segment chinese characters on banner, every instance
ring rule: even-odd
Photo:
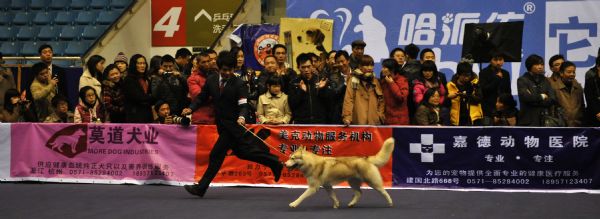
[[[193,157],[196,139],[195,128],[185,128],[176,126],[154,125],[118,124],[13,124],[12,128],[11,177],[89,179],[122,180],[134,180],[138,181],[157,180],[176,182],[190,182],[193,178],[190,173],[193,172]]]
[[[599,131],[595,129],[583,129],[483,128],[457,129],[447,128],[427,129],[419,128],[394,128],[394,136],[399,139],[402,135],[405,140],[398,144],[394,154],[394,186],[422,187],[501,188],[527,188],[546,189],[579,188],[596,189],[600,187],[600,177],[597,167],[600,162],[597,158],[600,150],[596,145],[600,145]]]
[[[266,144],[258,140],[254,143],[270,150],[274,154],[279,156],[280,161],[285,162],[291,153],[300,147],[305,146],[307,150],[321,156],[368,156],[376,154],[385,140],[391,136],[391,128],[378,127],[358,127],[347,128],[332,126],[271,126],[253,125],[250,129],[258,136],[265,139]],[[247,161],[241,160],[232,155],[228,155],[225,160],[217,176],[213,182],[241,183],[260,184],[274,183],[271,170],[267,167]],[[209,164],[207,158],[214,143],[218,137],[215,126],[198,126],[198,148],[196,160],[196,170],[195,179],[199,180]],[[284,169],[279,184],[292,184],[305,185],[306,181],[303,175],[297,170]],[[392,160],[386,165],[380,169],[385,185],[391,187],[391,177]]]

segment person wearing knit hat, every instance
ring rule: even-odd
[[[123,52],[119,52],[117,56],[115,57],[114,62],[114,63],[117,67],[121,73],[124,78],[126,74],[128,67],[127,58]]]

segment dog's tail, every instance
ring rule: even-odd
[[[368,161],[378,167],[381,167],[387,163],[394,149],[394,138],[388,138],[383,144],[380,150],[377,154],[373,156],[369,156],[367,159]]]

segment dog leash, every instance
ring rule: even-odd
[[[238,124],[246,130],[244,134],[246,133],[250,133],[260,140],[263,143],[270,148],[287,157],[287,154],[284,153],[279,150],[278,148],[274,147],[255,134],[254,132],[250,130],[246,127],[240,124]]]

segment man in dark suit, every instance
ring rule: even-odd
[[[214,104],[216,121],[219,137],[210,153],[208,167],[199,183],[195,185],[186,185],[185,189],[191,194],[203,197],[211,182],[218,172],[222,164],[228,150],[232,149],[234,154],[239,158],[255,162],[269,167],[272,170],[276,183],[279,179],[283,166],[276,155],[270,154],[268,148],[256,144],[256,137],[249,132],[244,126],[246,117],[248,113],[247,106],[247,89],[245,89],[244,83],[240,78],[233,76],[233,70],[236,65],[235,56],[225,51],[220,53],[217,59],[217,64],[219,68],[219,74],[212,74],[207,80],[201,92],[192,103],[189,108],[184,109],[182,114],[186,115],[192,113],[211,97]]]
[[[53,48],[47,44],[43,44],[38,48],[38,52],[40,56],[40,60],[48,66],[51,77],[50,79],[54,79],[54,78],[58,79],[58,83],[56,87],[57,91],[57,94],[64,97],[68,97],[68,93],[67,84],[66,74],[64,69],[56,65],[52,64],[53,56]],[[68,101],[69,109],[73,109],[74,103],[72,103]],[[42,119],[44,118],[39,118]]]

